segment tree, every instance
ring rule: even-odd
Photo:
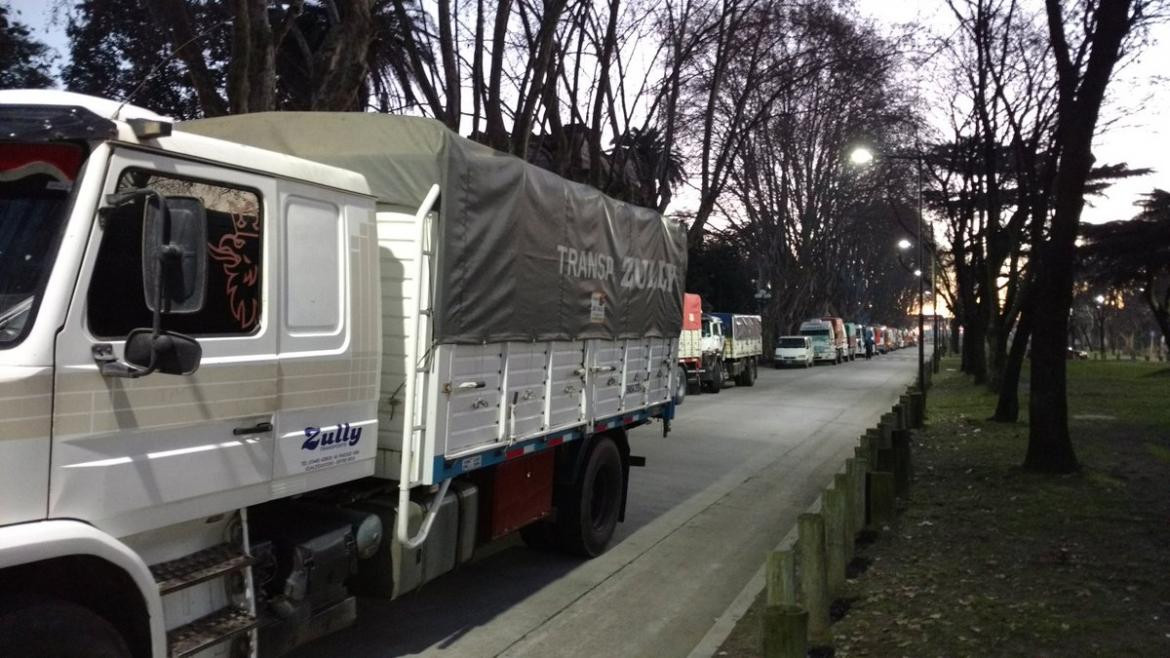
[[[1034,278],[1029,413],[1029,440],[1024,469],[1041,472],[1064,473],[1079,469],[1068,428],[1066,346],[1075,272],[1076,242],[1087,183],[1093,162],[1091,146],[1105,93],[1126,39],[1144,14],[1145,0],[1088,0],[1069,18],[1063,0],[1045,0],[1052,57],[1057,75],[1057,107],[1051,189],[1051,217],[1046,238],[1038,247],[1039,264]],[[1070,27],[1082,29],[1077,38],[1071,35]]]
[[[743,124],[729,163],[727,193],[717,201],[727,223],[757,266],[760,284],[773,292],[764,310],[766,328],[788,329],[807,317],[828,314],[861,319],[877,317],[896,325],[904,324],[909,300],[898,293],[912,289],[914,280],[895,262],[894,235],[915,234],[915,169],[902,159],[888,159],[862,171],[847,165],[847,151],[857,140],[883,145],[883,151],[897,152],[915,119],[890,73],[896,62],[890,44],[850,17],[823,5],[777,10],[752,25],[754,30],[784,36],[760,40],[768,49],[759,55],[760,68],[768,72],[755,84],[747,84],[737,108],[729,101],[721,104],[716,125],[731,125],[737,115],[759,118]],[[733,61],[725,71],[727,87],[739,98],[740,85],[758,74]],[[888,301],[904,302],[892,310]]]
[[[188,84],[185,68],[180,61],[168,57],[171,49],[165,34],[159,31],[148,13],[142,11],[138,3],[125,0],[80,0],[70,14],[66,30],[72,55],[70,63],[62,69],[62,79],[67,90],[125,101],[137,89],[134,100],[161,114],[181,120],[196,118],[202,114],[198,100]],[[214,55],[226,57],[227,42],[223,34],[213,33],[208,35],[204,44]]]
[[[1170,343],[1170,192],[1156,189],[1147,195],[1141,204],[1142,211],[1132,219],[1081,227],[1085,243],[1079,251],[1087,278],[1098,285],[1115,289],[1132,290],[1138,293],[1148,306],[1160,330],[1164,340]]]
[[[10,19],[8,6],[0,3],[0,88],[6,89],[21,88],[45,88],[54,86],[51,71],[52,58],[50,49],[46,45],[32,37],[28,27],[17,21]]]
[[[154,0],[144,5],[136,0],[78,0],[67,28],[73,59],[62,75],[71,90],[124,99],[138,88],[136,97],[160,112],[182,119],[233,113],[278,110],[361,110],[373,99],[387,108],[398,90],[386,87],[398,80],[370,74],[371,65],[402,69],[402,32],[426,32],[413,22],[400,23],[396,7],[415,7],[413,0],[288,0],[274,3],[252,0],[213,3],[184,0]]]

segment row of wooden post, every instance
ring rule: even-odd
[[[810,647],[832,647],[833,641],[829,618],[831,601],[843,593],[846,583],[846,570],[854,555],[856,536],[863,531],[878,531],[895,519],[895,498],[907,496],[912,474],[910,429],[922,427],[925,420],[923,394],[912,387],[888,413],[883,415],[878,426],[863,434],[853,454],[809,511],[799,516],[795,541],[787,540],[768,555],[766,567],[766,589],[762,628],[763,655],[767,658],[803,658]]]

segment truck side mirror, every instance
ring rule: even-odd
[[[192,197],[168,197],[148,187],[107,195],[109,207],[117,208],[144,199],[142,258],[143,280],[146,303],[153,316],[152,327],[136,329],[128,334],[124,350],[124,361],[117,360],[111,343],[97,343],[91,346],[92,355],[103,377],[139,378],[157,372],[187,376],[197,371],[202,355],[201,347],[195,339],[182,334],[166,332],[161,327],[161,315],[173,313],[193,313],[202,309],[205,297],[207,273],[207,230],[206,211],[201,201]]]
[[[151,328],[133,329],[127,337],[124,350],[125,361],[134,366],[148,370],[153,364],[153,371],[173,375],[191,375],[198,369],[202,354],[201,346],[194,338],[174,332],[165,332],[156,336]]]
[[[207,279],[207,223],[206,210],[201,201],[194,197],[160,195],[146,200],[142,252],[143,285],[148,309],[166,314],[188,314],[200,311],[204,304]],[[159,198],[163,204],[151,203]]]

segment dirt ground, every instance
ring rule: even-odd
[[[955,371],[957,362],[946,361],[930,392],[928,428],[914,436],[915,482],[898,520],[857,553],[870,566],[849,583],[838,609],[848,608],[832,628],[837,656],[1170,656],[1170,372],[1164,365],[1125,361],[1070,363],[1070,424],[1082,471],[1068,476],[1038,476],[1021,471],[1028,425],[990,422],[996,399]],[[760,656],[759,599],[716,655]]]

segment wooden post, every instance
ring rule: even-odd
[[[854,548],[854,540],[857,531],[854,526],[856,499],[854,492],[853,477],[854,462],[852,458],[846,460],[846,472],[835,474],[833,486],[841,491],[845,502],[842,529],[842,540],[845,553],[844,557],[846,565],[853,558]]]
[[[803,608],[792,605],[767,605],[763,612],[762,637],[763,658],[805,658],[807,652],[809,615]]]
[[[866,528],[867,520],[866,480],[869,469],[868,459],[864,456],[859,456],[854,459],[853,479],[852,484],[854,495],[854,533],[851,539],[855,541],[856,535]]]
[[[891,446],[891,435],[896,426],[896,416],[892,413],[886,413],[881,416],[881,420],[879,426],[881,433],[881,443],[879,447],[883,448],[887,448]]]
[[[825,564],[828,593],[830,598],[838,596],[842,593],[845,580],[845,569],[846,561],[844,539],[846,532],[844,528],[846,513],[845,491],[833,485],[822,493],[823,506],[822,513],[824,517],[826,557]]]
[[[893,473],[880,471],[870,473],[868,477],[869,487],[868,494],[871,525],[876,529],[880,529],[882,525],[890,523],[895,519],[895,481]]]
[[[902,414],[900,428],[904,429],[912,426],[913,419],[915,416],[912,399],[908,392],[900,396],[900,400],[899,404]]]
[[[910,445],[910,430],[900,430],[893,434],[894,445],[893,450],[895,466],[894,470],[896,494],[902,498],[909,492],[912,472]]]
[[[873,428],[867,431],[867,435],[870,439],[870,462],[871,466],[877,465],[878,451],[882,446],[882,432],[880,428]]]
[[[923,428],[925,417],[925,407],[922,392],[915,390],[910,393],[915,413],[912,420],[912,427],[918,429]]]
[[[868,463],[872,464],[876,455],[875,451],[876,449],[875,442],[871,435],[868,433],[861,437],[858,449],[859,453],[855,450],[855,455],[859,454],[861,456],[867,459]]]
[[[876,471],[893,473],[895,469],[895,452],[893,447],[879,449],[876,464],[872,470]]]
[[[797,585],[796,576],[795,553],[792,548],[771,551],[768,555],[766,573],[766,605],[779,605],[794,606],[797,602]]]
[[[808,613],[808,642],[814,647],[832,647],[832,641],[829,616],[829,600],[827,591],[825,555],[825,522],[821,514],[805,513],[798,517],[798,540],[800,556],[800,572],[801,594],[804,607]]]

